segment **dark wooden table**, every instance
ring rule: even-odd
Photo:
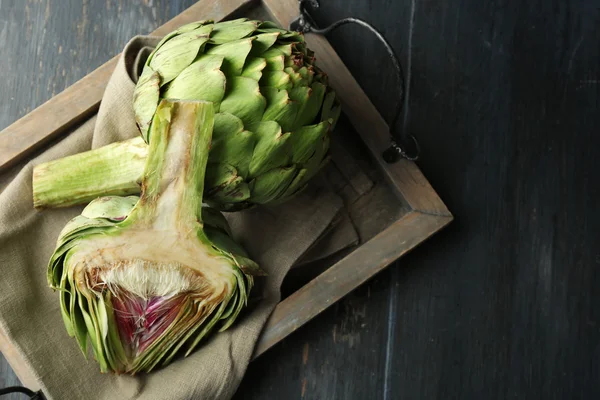
[[[251,364],[237,397],[253,399],[600,399],[600,155],[600,7],[596,0],[544,1],[415,0],[410,130],[418,137],[424,154],[418,164],[457,218],[446,230],[385,271]],[[118,52],[131,35],[150,31],[194,3],[190,0],[100,1],[81,0],[1,0],[0,5],[0,94],[0,129],[70,85]],[[359,27],[347,26],[332,35],[330,40],[384,116],[391,113],[396,92],[393,73],[382,47]],[[323,25],[345,16],[361,17],[380,27],[406,63],[411,1],[323,0],[315,19]],[[0,357],[0,388],[18,382],[4,360]]]

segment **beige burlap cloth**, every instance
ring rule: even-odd
[[[132,108],[132,94],[141,64],[158,39],[151,37],[136,37],[129,42],[107,86],[98,115],[83,123],[65,138],[29,162],[19,171],[9,172],[0,177],[3,189],[0,196],[0,327],[32,372],[48,399],[226,399],[234,394],[250,361],[255,344],[268,317],[280,299],[280,286],[287,271],[303,257],[303,261],[310,261],[326,256],[357,242],[358,238],[345,211],[342,199],[322,179],[289,203],[274,207],[262,207],[227,215],[233,230],[252,256],[269,275],[259,287],[261,300],[247,310],[242,318],[226,332],[214,335],[196,352],[152,373],[133,377],[101,374],[95,361],[83,357],[74,340],[68,337],[60,315],[58,295],[48,288],[46,280],[46,266],[62,226],[81,211],[81,207],[41,211],[33,210],[31,188],[33,166],[40,163],[138,135]]]

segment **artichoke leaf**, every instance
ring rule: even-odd
[[[216,111],[225,94],[226,84],[226,75],[220,70],[224,60],[223,56],[210,54],[206,54],[201,56],[194,62],[181,72],[170,84],[165,92],[165,97],[169,98],[187,100],[201,100],[214,102]]]
[[[219,128],[215,128],[215,135],[211,147],[211,151],[209,157],[209,163],[213,162],[227,164],[233,166],[241,177],[247,177],[254,148],[256,143],[255,135],[252,131],[244,130],[239,131],[223,129]],[[237,118],[229,114],[224,113],[221,115],[230,115],[234,118]],[[219,125],[222,119],[219,118]],[[214,126],[217,127],[217,121]]]
[[[145,140],[148,141],[148,133],[151,121],[158,105],[160,94],[160,76],[158,72],[154,71],[149,67],[146,67],[139,79],[134,91],[133,102],[136,122]]]
[[[300,102],[300,108],[296,117],[295,126],[303,126],[309,124],[314,123],[318,115],[322,105],[325,93],[325,86],[318,82],[313,82],[309,90],[302,90],[302,94],[303,98]]]
[[[280,34],[279,32],[274,32],[270,33],[265,33],[256,35],[253,44],[250,54],[254,56],[262,57],[262,54],[270,48],[275,44]]]
[[[266,66],[266,61],[264,58],[256,57],[249,57],[246,61],[244,68],[240,76],[251,78],[256,81],[260,80],[262,76],[262,72]]]
[[[159,74],[161,78],[161,87],[170,82],[176,77],[195,60],[200,50],[208,40],[208,34],[199,37],[193,32],[190,32],[173,38],[164,44],[161,48],[157,49],[150,62],[149,67]]]
[[[261,86],[272,87],[279,89],[290,89],[294,86],[290,76],[287,72],[283,71],[264,71],[260,83]]]
[[[111,196],[109,197],[101,197],[92,201],[82,210],[81,215],[89,219],[94,219],[101,218],[116,222],[124,220],[131,211],[139,199],[139,196],[133,196],[121,197]]]
[[[273,120],[279,124],[284,132],[288,132],[293,130],[295,120],[298,112],[299,106],[297,102],[291,100],[287,90],[281,90],[271,87],[263,87],[261,90],[268,102],[268,106],[264,112],[262,120],[265,121]]]
[[[335,92],[329,91],[325,96],[323,103],[323,107],[321,113],[321,121],[329,121],[331,124],[331,130],[333,130],[338,120],[341,113],[341,106],[337,101]]]
[[[236,77],[228,80],[227,96],[221,103],[220,111],[232,114],[237,116],[241,119],[245,126],[261,121],[266,105],[266,100],[261,93],[257,82],[249,78],[243,77]]]
[[[258,26],[258,21],[239,20],[220,22],[215,24],[210,40],[212,44],[223,44],[247,37],[255,31]]]
[[[285,54],[278,49],[274,48],[270,48],[260,55],[266,60],[267,65],[265,69],[268,70],[273,71],[277,70],[282,71],[285,67]]]
[[[258,204],[268,203],[279,197],[287,188],[297,173],[297,169],[294,165],[289,167],[273,169],[253,179],[249,184],[250,191],[254,202]]]
[[[288,144],[291,134],[290,132],[284,133],[279,125],[273,121],[264,121],[250,127],[255,133],[258,139],[251,159],[248,177],[253,178],[272,169],[282,167],[289,165],[291,160],[290,153],[290,148]]]
[[[207,30],[208,35],[212,31],[213,21],[209,20],[199,21],[191,23],[184,25],[164,36],[161,40],[157,45],[155,49],[161,48],[166,42],[180,34],[192,31],[202,27]],[[151,62],[152,58],[156,51],[153,51],[149,56],[146,62],[147,65]]]
[[[223,73],[228,76],[237,76],[241,74],[249,54],[252,47],[253,37],[232,42],[229,42],[216,47],[213,47],[207,50],[206,54],[222,56],[224,60],[223,62],[222,69]]]
[[[250,196],[248,185],[241,176],[239,176],[235,167],[227,164],[213,164],[207,173],[206,180],[207,193],[209,196],[207,203],[212,205],[212,201],[239,203],[247,200]]]
[[[206,225],[205,229],[217,230],[231,237],[234,236],[225,217],[219,212],[207,206],[203,206],[202,211],[202,218]],[[242,250],[239,254],[247,256],[244,249],[240,246],[237,247]]]
[[[292,162],[296,164],[306,164],[312,156],[313,158],[319,148],[322,152],[324,142],[330,126],[328,120],[314,125],[305,126],[292,133],[290,146],[294,149],[292,156]],[[315,146],[314,143],[319,143],[321,146]]]

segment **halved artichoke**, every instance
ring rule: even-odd
[[[142,179],[142,197],[104,197],[92,202],[62,230],[48,268],[48,280],[51,287],[60,291],[61,310],[68,333],[76,338],[85,355],[88,342],[103,372],[135,373],[152,369],[169,362],[181,351],[188,355],[212,329],[225,330],[232,324],[246,303],[253,284],[253,276],[262,274],[261,270],[231,238],[227,223],[221,214],[202,205],[205,172],[214,119],[213,104],[208,102],[162,100],[154,116],[148,155]]]

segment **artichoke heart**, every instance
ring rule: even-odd
[[[233,239],[225,218],[219,212],[202,206],[204,177],[214,122],[214,108],[211,102],[162,100],[153,118],[148,155],[141,179],[141,197],[100,197],[92,202],[62,230],[48,268],[48,279],[51,287],[60,291],[60,307],[68,334],[75,337],[85,356],[89,342],[102,371],[133,374],[167,364],[179,353],[189,354],[207,334],[214,330],[225,330],[232,324],[246,304],[255,276],[264,274]]]

